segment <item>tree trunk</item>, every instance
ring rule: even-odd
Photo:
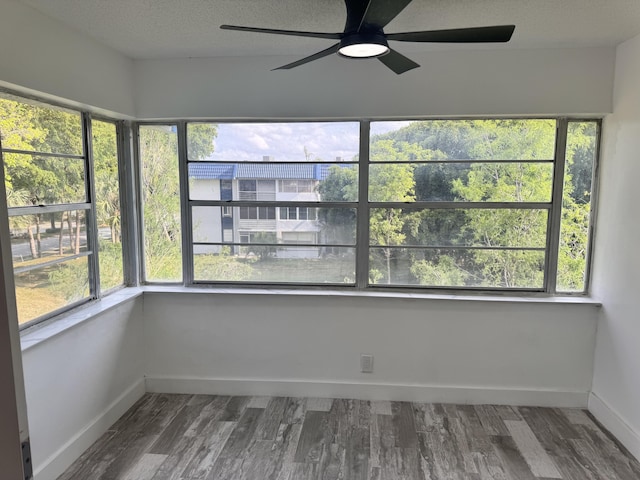
[[[75,245],[74,252],[77,256],[80,252],[80,233],[81,227],[80,216],[80,212],[76,210],[76,218],[75,239]]]
[[[68,230],[69,244],[70,248],[73,248],[74,244],[73,233],[70,213],[67,213],[67,224]]]
[[[386,264],[387,272],[387,284],[391,284],[391,263],[390,261],[391,253],[390,249],[385,249]]]
[[[37,252],[37,257],[40,258],[42,254],[41,243],[40,221],[40,217],[38,214],[36,217],[36,232]]]
[[[58,243],[58,253],[61,257],[62,256],[64,252],[63,246],[64,228],[64,211],[61,215],[59,232]]]
[[[31,252],[32,258],[37,258],[37,250],[35,240],[32,229],[32,227],[30,224],[27,230],[28,230],[29,243]]]

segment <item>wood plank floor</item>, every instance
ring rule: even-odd
[[[147,394],[119,420],[61,476],[59,480],[328,480],[527,480],[540,479],[593,480],[640,480],[640,465],[583,410],[498,406],[484,405],[480,406],[366,401],[338,399]]]

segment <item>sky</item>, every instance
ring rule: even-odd
[[[239,161],[262,161],[264,156],[271,156],[273,161],[292,161],[305,162],[308,155],[310,161],[335,161],[338,156],[344,161],[352,161],[359,151],[359,122],[305,122],[303,123],[252,123],[218,124],[218,135],[214,140],[215,149],[210,159],[234,162]],[[382,133],[397,129],[411,122],[376,122],[372,124],[372,134]]]

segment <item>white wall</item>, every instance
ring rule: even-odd
[[[113,112],[134,117],[132,60],[112,50],[21,3],[11,0],[0,0],[0,86],[35,92],[42,95],[71,100],[78,105],[94,106],[98,111]]]
[[[520,50],[508,49],[432,52],[411,55],[422,67],[398,76],[375,60],[351,61],[334,55],[293,70],[271,72],[274,67],[293,61],[295,57],[241,57],[237,58],[154,60],[136,61],[134,66],[136,114],[141,118],[190,117],[239,118],[333,117],[352,118],[463,115],[504,115],[589,114],[610,112],[615,53],[613,48]]]
[[[149,293],[145,292],[144,310],[147,387],[153,391],[215,392],[219,393],[342,396],[430,401],[506,403],[585,406],[592,379],[592,365],[598,307],[591,305],[540,304],[478,301],[299,295]],[[375,374],[359,374],[359,357],[362,352],[375,355]]]
[[[122,304],[34,346],[22,350],[28,412],[31,429],[33,462],[37,480],[54,480],[120,416],[144,393],[142,337],[142,299],[138,298]],[[30,334],[32,338],[38,335]]]
[[[614,96],[614,113],[605,119],[601,184],[593,284],[593,293],[604,302],[598,328],[593,395],[590,407],[613,432],[640,459],[640,249],[640,234],[638,185],[640,171],[640,35],[618,47]]]

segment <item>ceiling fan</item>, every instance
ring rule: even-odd
[[[515,29],[515,25],[507,25],[426,31],[395,33],[387,34],[382,30],[413,0],[345,0],[347,15],[345,27],[343,33],[329,33],[271,29],[229,25],[221,25],[220,29],[240,31],[338,40],[339,42],[326,49],[297,61],[279,67],[273,70],[291,69],[335,53],[350,58],[376,58],[398,75],[421,66],[388,46],[388,41],[444,43],[486,43],[509,42]]]

